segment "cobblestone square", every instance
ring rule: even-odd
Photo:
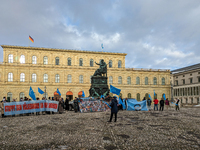
[[[62,150],[66,149],[73,150],[73,149],[80,150],[95,150],[129,149],[184,149],[200,149],[200,108],[183,108],[179,111],[175,111],[173,107],[168,110],[164,110],[163,112],[157,111],[146,112],[138,111],[118,111],[118,119],[116,123],[114,122],[108,123],[110,112],[80,113],[75,113],[71,111],[64,112],[63,114],[44,115],[34,116],[36,115],[0,118],[0,149],[14,149],[18,150],[23,149],[27,150],[30,149],[38,149],[42,150],[47,149],[53,149]]]

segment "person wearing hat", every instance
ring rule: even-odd
[[[111,107],[111,113],[110,120],[107,122],[111,122],[112,120],[113,114],[115,114],[115,123],[117,121],[117,117],[118,107],[118,103],[116,97],[117,96],[114,96],[110,105]]]

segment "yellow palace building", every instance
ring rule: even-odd
[[[53,97],[58,87],[62,98],[70,97],[71,99],[78,96],[83,90],[86,96],[89,96],[89,91],[91,84],[91,77],[99,66],[95,64],[95,62],[99,63],[102,58],[108,65],[108,69],[107,73],[109,86],[111,84],[121,90],[121,96],[124,98],[135,98],[139,101],[150,94],[152,99],[154,98],[154,89],[158,99],[162,99],[164,92],[169,99],[171,94],[170,77],[170,70],[157,69],[125,68],[125,56],[128,54],[122,53],[101,52],[64,49],[43,48],[35,47],[12,46],[7,45],[0,45],[3,49],[3,61],[0,65],[0,87],[1,99],[5,96],[12,101],[14,97],[18,102],[21,97],[29,97],[29,90],[31,86],[37,97],[41,98],[45,96],[48,97]],[[44,91],[46,86],[46,93],[42,95],[38,93],[38,87]]]

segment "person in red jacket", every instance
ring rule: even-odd
[[[158,112],[158,101],[159,103],[158,99],[154,99],[153,103],[154,101],[154,112],[156,107]]]

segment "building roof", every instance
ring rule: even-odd
[[[174,70],[171,71],[172,74],[183,72],[190,71],[191,70],[200,69],[200,63],[193,65],[181,68]]]
[[[1,45],[1,46],[3,49],[6,48],[18,49],[25,50],[37,50],[48,51],[52,51],[67,52],[82,53],[91,53],[100,54],[115,55],[120,55],[125,56],[128,54],[124,53],[110,52],[94,51],[81,50],[65,49],[48,48],[38,47],[29,47],[31,46],[27,47],[25,46],[21,46],[5,45]]]

